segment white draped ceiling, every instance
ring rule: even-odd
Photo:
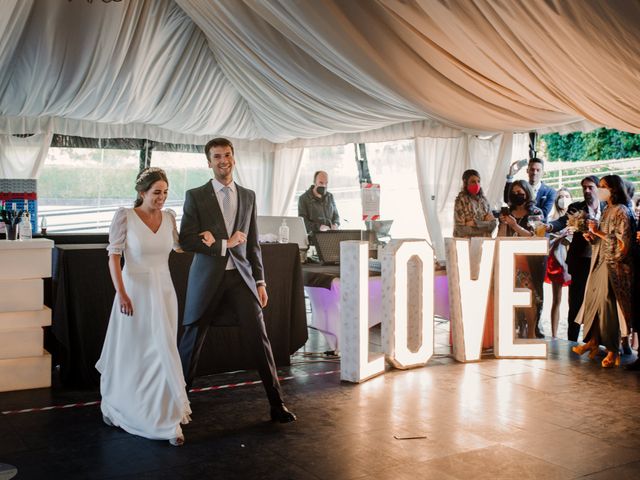
[[[118,2],[75,0],[0,0],[0,133],[60,133],[94,137],[140,137],[169,142],[202,143],[214,135],[295,146],[344,143],[352,138],[381,140],[417,130],[430,137],[454,137],[464,132],[511,132],[597,124],[640,133],[640,3],[633,0],[305,0],[125,0]]]
[[[450,234],[451,207],[464,168],[478,168],[491,201],[498,201],[509,161],[526,155],[526,136],[513,132],[586,130],[600,125],[640,133],[640,2],[636,0],[127,0],[0,0],[0,175],[37,177],[52,133],[98,138],[129,137],[174,143],[203,144],[216,135],[233,138],[238,156],[238,180],[258,193],[262,213],[284,214],[294,195],[304,147],[413,139],[416,155],[416,176],[427,227],[439,258],[443,257],[442,237]],[[16,139],[12,134],[36,134],[30,139]]]

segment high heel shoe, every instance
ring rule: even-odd
[[[577,346],[572,347],[572,351],[577,354],[579,355],[583,355],[584,353],[589,352],[589,358],[592,359],[597,355],[598,351],[598,347],[589,343],[585,343],[585,344]]]
[[[184,435],[180,435],[180,436],[170,439],[169,438],[169,443],[173,446],[179,447],[185,444],[185,439]]]
[[[618,367],[620,364],[620,355],[614,354],[610,352],[602,361],[601,364],[602,368],[609,368]]]

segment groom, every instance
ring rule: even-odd
[[[235,164],[233,144],[225,138],[215,138],[204,147],[208,165],[213,171],[214,179],[202,186],[187,191],[185,200],[179,240],[182,248],[195,253],[190,269],[183,322],[184,332],[179,345],[179,350],[186,382],[190,387],[195,376],[199,355],[211,320],[206,317],[206,312],[216,310],[223,298],[234,309],[239,320],[243,342],[253,355],[271,407],[270,414],[273,421],[284,423],[295,421],[297,417],[285,407],[269,340],[267,336],[262,311],[267,304],[268,299],[256,224],[256,208],[255,193],[236,184],[233,180],[233,171]]]

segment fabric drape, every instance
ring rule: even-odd
[[[438,260],[444,260],[444,237],[452,237],[453,223],[453,215],[455,198],[462,186],[462,173],[471,167],[480,173],[483,189],[491,205],[500,205],[505,181],[504,173],[512,160],[526,158],[528,146],[525,134],[518,134],[514,143],[512,134],[506,133],[485,139],[470,135],[452,139],[432,138],[419,137],[415,139],[416,169],[423,211],[432,245]]]
[[[236,149],[236,165],[235,170],[238,183],[256,192],[258,215],[286,215],[287,209],[295,194],[295,190],[299,177],[302,161],[303,148],[288,149],[279,149],[273,152],[268,149],[249,149],[246,145],[241,149]]]
[[[263,141],[299,147],[320,137],[340,145],[347,136],[420,122],[468,134],[528,131],[534,129],[590,128],[599,125],[640,133],[640,91],[637,87],[640,69],[640,3],[635,1],[493,0],[323,0],[304,2],[288,0],[218,0],[135,0],[111,2],[4,0],[0,6],[0,133],[57,133],[90,137],[133,137],[176,143],[202,144],[214,136]]]
[[[0,135],[0,178],[15,179],[37,179],[46,158],[53,135],[52,132],[32,135],[27,137],[20,137],[12,135]]]
[[[271,207],[271,199],[273,192],[274,153],[257,149],[241,149],[235,148],[235,155],[236,162],[234,177],[238,184],[252,190],[256,193],[256,197],[257,211],[258,215],[269,215]]]
[[[301,170],[304,148],[288,148],[286,149],[280,149],[276,151],[274,163],[270,215],[285,216],[294,197]]]

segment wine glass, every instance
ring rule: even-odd
[[[546,232],[546,229],[542,220],[542,215],[530,215],[527,220],[527,223],[531,231],[537,236],[544,236],[544,232]]]

